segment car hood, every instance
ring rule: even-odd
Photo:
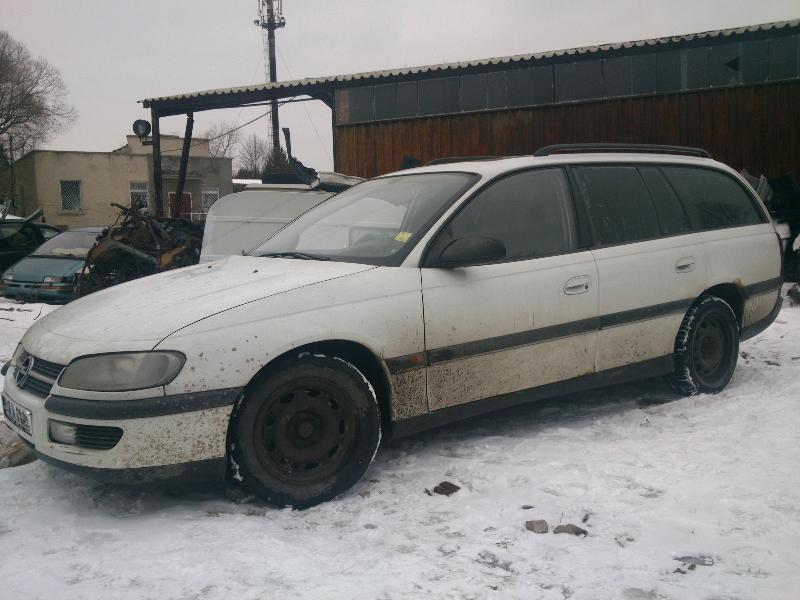
[[[15,264],[6,271],[13,276],[14,281],[23,282],[42,283],[44,276],[67,277],[71,278],[84,264],[84,258],[51,257],[47,256],[28,256]]]
[[[31,328],[23,341],[26,350],[54,362],[63,362],[81,354],[126,350],[150,349],[170,334],[192,323],[234,307],[295,289],[358,273],[376,267],[360,264],[242,256],[232,256],[218,262],[192,266],[140,279],[100,291],[75,301],[49,314]]]

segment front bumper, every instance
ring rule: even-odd
[[[76,298],[75,292],[73,284],[50,284],[26,282],[12,282],[4,281],[0,283],[0,295],[12,299],[34,302],[65,303],[72,301]]]
[[[5,381],[2,395],[31,413],[31,434],[27,433],[6,420],[6,424],[31,446],[39,457],[58,466],[102,477],[135,481],[165,478],[224,470],[228,425],[233,407],[241,391],[236,389],[133,400],[87,400],[50,395],[44,399],[16,386],[12,369]],[[49,420],[68,424],[102,428],[117,427],[124,433],[111,449],[97,449],[55,442],[50,438]]]

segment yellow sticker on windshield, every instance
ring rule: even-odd
[[[400,232],[393,238],[397,241],[404,243],[408,241],[413,234],[410,232]]]

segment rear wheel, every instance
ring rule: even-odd
[[[304,354],[267,374],[248,392],[235,420],[233,458],[237,465],[245,487],[253,493],[276,505],[303,508],[331,499],[346,491],[362,477],[373,460],[380,441],[380,416],[377,401],[371,388],[361,373],[352,365],[336,358]]]
[[[689,395],[701,393],[716,393],[724,389],[732,377],[738,357],[739,337],[738,323],[734,312],[728,303],[716,296],[708,296],[700,299],[691,307],[684,318],[675,342],[675,372],[669,379],[672,386],[678,392]]]

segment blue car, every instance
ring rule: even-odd
[[[59,234],[44,243],[32,253],[7,269],[0,279],[0,295],[13,299],[52,303],[65,303],[75,299],[75,274],[81,270],[88,252],[94,244],[103,228],[96,227],[70,230]]]

